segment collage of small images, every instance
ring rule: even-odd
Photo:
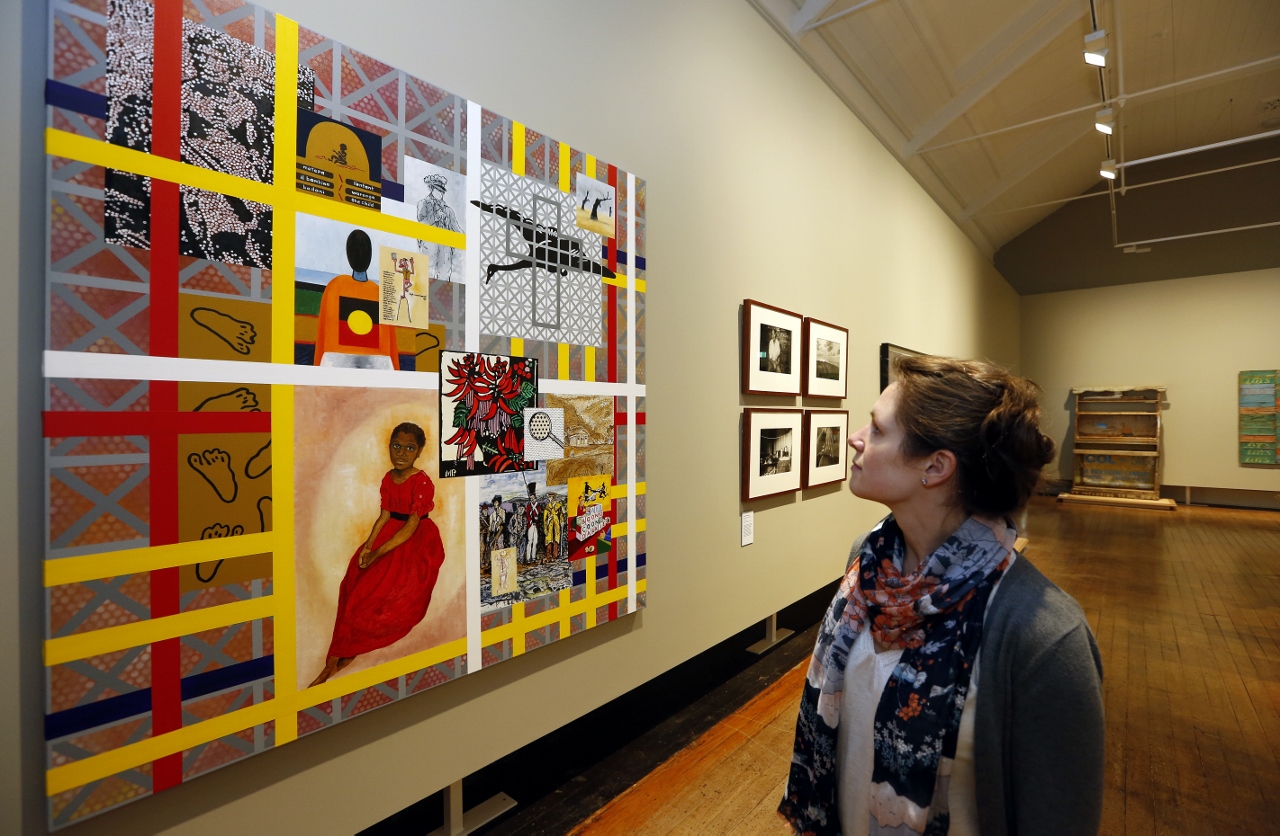
[[[747,298],[743,303],[741,325],[741,392],[746,395],[786,398],[821,399],[838,402],[848,396],[848,329]],[[829,409],[747,407],[743,411],[741,423],[741,501],[746,502],[844,481],[848,467],[847,443],[849,418],[847,410]]]

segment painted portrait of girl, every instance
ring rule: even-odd
[[[437,393],[387,389],[340,390],[327,387],[300,387],[297,396],[295,487],[297,541],[295,555],[298,611],[297,654],[298,687],[311,687],[460,639],[465,633],[465,523],[461,480],[434,480],[429,476],[438,466]]]

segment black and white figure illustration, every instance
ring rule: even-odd
[[[792,464],[792,450],[794,446],[794,436],[791,429],[764,428],[760,430],[759,460],[759,476],[765,476],[782,474],[791,472]]]
[[[481,476],[481,566],[480,591],[482,611],[488,612],[522,601],[530,600],[568,588],[572,579],[572,568],[564,545],[567,540],[568,506],[567,485],[548,487],[545,483],[545,467],[540,467],[537,471]]]
[[[409,217],[418,222],[446,230],[466,234],[466,177],[458,173],[406,155],[404,163],[405,200],[400,206],[387,207],[391,201],[383,200],[384,211]],[[441,281],[463,282],[465,251],[419,239],[418,250],[427,256],[428,278]]]
[[[802,392],[805,396],[835,399],[842,399],[847,396],[848,345],[849,335],[846,328],[806,316],[803,322],[803,385]]]
[[[580,173],[575,176],[574,204],[575,222],[579,228],[596,233],[607,238],[615,238],[616,189],[608,184],[588,177]]]
[[[792,331],[781,327],[761,324],[760,329],[759,356],[759,370],[779,374],[791,374],[791,357]]]
[[[597,346],[602,345],[601,313],[602,279],[616,276],[601,262],[601,238],[576,226],[573,197],[553,187],[485,163],[482,176],[481,223],[481,329],[483,333],[527,339]]]

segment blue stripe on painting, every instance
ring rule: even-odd
[[[574,572],[572,576],[572,586],[583,586],[586,582],[586,574],[585,570]]]
[[[628,260],[628,252],[619,250],[617,253],[617,264],[626,264]],[[636,266],[638,270],[646,270],[646,259],[642,256],[638,256],[636,262]],[[602,258],[608,260],[608,244],[602,245]]]
[[[146,688],[46,715],[45,720],[45,740],[53,740],[82,732],[151,711],[151,688]],[[267,656],[184,678],[181,683],[181,698],[185,701],[270,677],[274,674],[274,656]]]
[[[636,556],[636,563],[637,567],[642,567],[646,565],[646,554],[642,553]]]
[[[87,116],[105,120],[107,116],[107,96],[46,78],[45,91],[46,104],[80,113]]]
[[[403,185],[386,179],[381,179],[382,191],[382,197],[400,202],[404,201],[405,190]]]

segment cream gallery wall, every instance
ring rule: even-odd
[[[61,184],[6,196],[7,220],[35,212],[40,264],[46,224],[79,222],[89,202],[116,195],[100,222],[127,253],[172,232],[181,287],[169,307],[171,350],[141,353],[236,365],[232,378],[213,380],[90,358],[88,328],[108,327],[141,350],[136,311],[102,302],[102,292],[127,293],[129,264],[61,271],[41,308],[56,345],[22,343],[21,367],[38,375],[44,347],[71,365],[46,367],[46,460],[20,459],[9,480],[52,485],[48,465],[70,472],[80,455],[148,457],[155,442],[116,410],[111,434],[138,449],[50,449],[88,430],[73,421],[134,395],[149,375],[175,414],[195,416],[197,433],[175,432],[173,492],[142,501],[124,473],[86,485],[136,520],[175,528],[170,543],[196,545],[199,560],[123,567],[146,575],[212,650],[228,624],[204,624],[205,613],[236,606],[251,627],[219,649],[236,665],[293,648],[267,685],[184,694],[184,680],[232,666],[224,662],[177,672],[151,693],[169,705],[145,732],[138,725],[52,755],[43,735],[22,734],[30,768],[21,773],[25,815],[88,834],[129,827],[195,834],[244,826],[354,833],[598,706],[838,577],[854,537],[884,513],[833,483],[754,503],[739,497],[740,418],[744,407],[806,407],[803,398],[739,393],[739,327],[743,298],[814,315],[848,329],[848,394],[838,405],[857,427],[879,391],[879,344],[1018,364],[1021,316],[1015,292],[858,120],[745,2],[628,4],[373,2],[353,16],[349,4],[287,0],[262,11],[236,3],[188,3],[181,21],[150,4],[29,1],[35,36],[8,43],[39,73],[20,127],[24,159]],[[129,81],[120,90],[119,136],[95,135],[72,99],[45,105],[46,77],[76,90],[90,62],[46,62],[46,44],[106,61],[113,13],[146,15],[216,75],[239,77],[273,104],[257,112],[293,120],[288,141],[222,154],[212,131],[189,143],[193,118],[216,116],[223,84],[198,92],[207,108],[170,131]],[[368,535],[384,510],[439,530],[422,551],[438,576],[411,586],[426,615],[412,624],[382,625],[406,653],[353,641],[342,616],[356,578],[402,547]],[[103,584],[98,543],[50,543],[44,519],[22,519],[3,552],[4,588]],[[47,634],[45,616],[6,597],[2,614],[25,659],[13,699],[52,715],[46,667],[124,651],[81,636]],[[537,260],[540,211],[557,211],[560,306],[502,289]],[[6,247],[4,281],[45,293],[44,275],[18,275],[31,254]],[[493,394],[501,422],[469,424],[472,383]],[[159,66],[125,42],[121,60],[162,87]],[[72,574],[34,577],[18,561],[77,560]],[[281,536],[292,538],[290,590],[272,576]],[[28,419],[17,417],[5,430],[9,444],[41,445]],[[200,26],[265,53],[230,58]],[[165,645],[143,617],[110,624]],[[742,511],[755,511],[755,545],[738,545]],[[171,163],[202,168],[215,177],[185,182]],[[127,792],[92,794],[108,780],[132,782],[137,801]],[[441,125],[420,138],[410,125],[426,111]],[[575,554],[573,532],[592,531],[591,554]],[[226,518],[183,517],[184,507],[227,510]],[[331,386],[307,386],[289,375],[329,375]],[[58,511],[71,515],[85,503],[67,493]],[[262,602],[288,596],[288,620]],[[139,560],[157,556],[125,537]],[[203,490],[219,504],[183,501]],[[437,390],[407,382],[436,375]],[[339,477],[365,487],[335,492]],[[276,200],[292,209],[264,220]],[[249,711],[254,724],[224,719]]]

